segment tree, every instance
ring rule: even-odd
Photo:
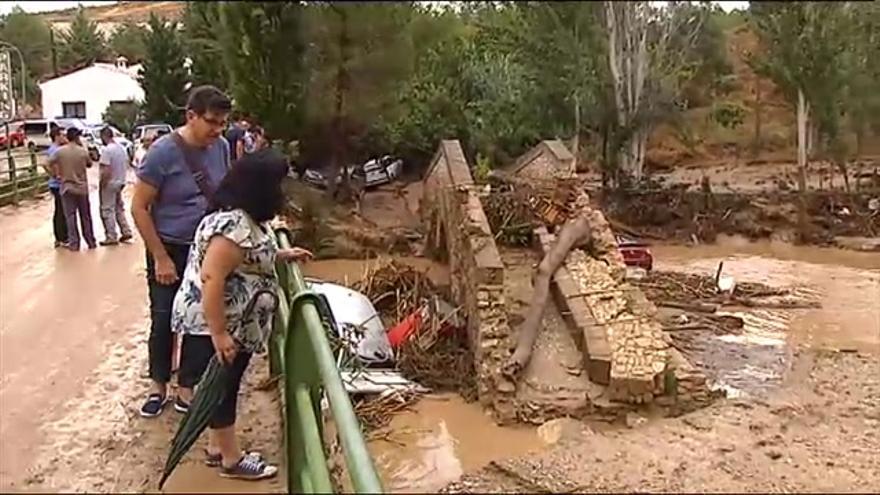
[[[525,2],[514,4],[510,14],[502,19],[502,29],[508,32],[498,37],[507,41],[506,50],[517,55],[519,63],[527,70],[534,104],[531,110],[540,121],[539,132],[557,135],[573,136],[572,149],[577,161],[580,154],[580,138],[588,129],[599,130],[602,112],[594,111],[604,103],[603,86],[607,65],[601,54],[605,49],[601,24],[601,5],[587,2]]]
[[[145,92],[144,116],[147,120],[165,122],[176,126],[183,122],[183,109],[185,105],[188,76],[182,42],[175,22],[166,22],[152,13],[148,22],[149,30],[145,40],[146,57],[140,72],[138,79]]]
[[[843,52],[844,67],[846,84],[845,110],[848,116],[847,121],[856,139],[856,155],[861,156],[866,135],[871,128],[876,133],[880,133],[880,94],[877,90],[877,81],[880,81],[880,10],[875,3],[852,2],[848,5],[849,43],[849,49]]]
[[[61,53],[63,66],[68,68],[85,64],[89,64],[107,57],[106,42],[103,35],[98,30],[97,25],[86,17],[84,8],[80,7],[72,20],[68,31],[61,35],[62,46]]]
[[[838,58],[846,48],[844,34],[847,29],[844,13],[844,4],[827,2],[815,3],[753,2],[750,6],[750,16],[762,46],[762,51],[756,55],[753,64],[761,74],[770,78],[780,87],[791,105],[796,109],[798,135],[798,184],[801,198],[799,212],[802,239],[807,234],[806,191],[806,173],[810,144],[811,126],[818,125],[824,134],[836,138],[842,90],[844,83]]]
[[[401,111],[393,115],[382,115],[376,126],[377,133],[383,137],[377,144],[400,155],[408,162],[423,163],[430,159],[441,139],[460,138],[467,149],[469,142],[469,131],[464,110],[465,104],[463,62],[468,46],[467,26],[463,18],[450,10],[437,10],[418,4],[415,8],[410,30],[414,52],[412,73],[398,93],[397,106]]]
[[[143,61],[146,55],[145,40],[147,33],[146,29],[142,26],[129,20],[127,20],[113,32],[109,40],[110,50],[113,56],[123,56],[131,63],[138,63]]]
[[[308,123],[327,130],[324,134],[331,143],[328,195],[336,194],[336,180],[344,166],[358,154],[361,141],[367,130],[380,122],[380,116],[389,116],[398,110],[396,94],[403,86],[411,70],[412,50],[409,28],[413,13],[412,6],[406,3],[359,2],[345,3],[322,2],[311,7],[309,25],[313,28],[310,34],[309,67],[312,75],[308,89]],[[342,174],[343,190],[347,193],[348,179],[347,174]]]
[[[653,7],[647,2],[603,2],[608,40],[608,64],[612,78],[617,124],[613,148],[616,152],[615,166],[638,181],[642,179],[647,141],[651,128],[662,118],[670,116],[683,106],[680,101],[680,87],[685,79],[683,70],[702,26],[706,13],[702,10],[695,11],[678,2],[670,2],[664,7]]]
[[[221,33],[220,4],[215,2],[187,2],[183,15],[183,21],[184,42],[186,50],[192,61],[191,70],[191,76],[194,85],[210,84],[223,88],[229,88],[229,79],[222,50]]]
[[[129,104],[110,104],[102,116],[102,121],[113,125],[123,133],[127,134],[131,132],[139,121],[141,116],[142,106],[136,102]]]
[[[26,13],[16,5],[9,14],[0,18],[0,39],[17,47],[21,52],[27,69],[26,82],[27,101],[34,102],[38,95],[37,79],[51,72],[51,52],[49,26],[38,16]],[[13,92],[20,99],[20,64],[17,57],[12,53]]]
[[[304,116],[303,94],[307,75],[304,66],[305,44],[303,15],[305,7],[298,3],[284,2],[226,2],[219,7],[223,59],[228,70],[229,80],[236,107],[254,115],[266,129],[272,138],[292,139],[302,131]],[[211,72],[220,77],[221,71],[216,67],[207,69],[202,58],[199,67],[200,78]],[[203,51],[204,56],[212,52]]]

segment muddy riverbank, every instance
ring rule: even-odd
[[[572,429],[558,445],[541,454],[500,459],[444,488],[448,492],[595,491],[755,491],[863,491],[880,483],[880,464],[875,455],[880,446],[880,311],[880,255],[771,243],[735,243],[711,247],[654,246],[658,269],[712,272],[720,259],[725,261],[725,272],[740,281],[752,281],[809,292],[821,303],[821,308],[743,311],[746,327],[741,335],[708,337],[704,340],[705,358],[715,370],[714,385],[728,391],[729,396],[707,408],[676,418],[655,418],[648,412],[628,416],[626,425],[604,430],[588,426]]]

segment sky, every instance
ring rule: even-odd
[[[84,6],[93,6],[111,4],[117,3],[114,1],[30,1],[8,0],[0,0],[0,16],[9,13],[15,5],[18,5],[27,12],[42,12],[54,10],[61,10],[75,7],[80,4]],[[723,10],[728,12],[735,9],[745,9],[749,6],[747,1],[718,1],[713,3],[719,4]],[[664,2],[655,2],[659,4]]]

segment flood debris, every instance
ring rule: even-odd
[[[445,288],[436,286],[426,273],[392,259],[387,259],[368,270],[353,288],[370,299],[384,322],[390,322],[387,328],[395,353],[395,370],[371,370],[367,368],[351,375],[352,386],[356,381],[364,392],[373,392],[360,399],[356,406],[356,411],[366,428],[372,429],[384,427],[393,415],[405,409],[427,391],[455,391],[467,400],[477,400],[473,355],[468,346],[466,331],[459,315],[461,311],[446,302]]]

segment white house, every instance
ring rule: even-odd
[[[137,80],[137,75],[140,65],[128,66],[123,56],[115,64],[103,63],[96,63],[70,73],[40,83],[43,118],[80,118],[91,124],[101,123],[104,112],[112,105],[128,105],[144,99],[144,92]]]

